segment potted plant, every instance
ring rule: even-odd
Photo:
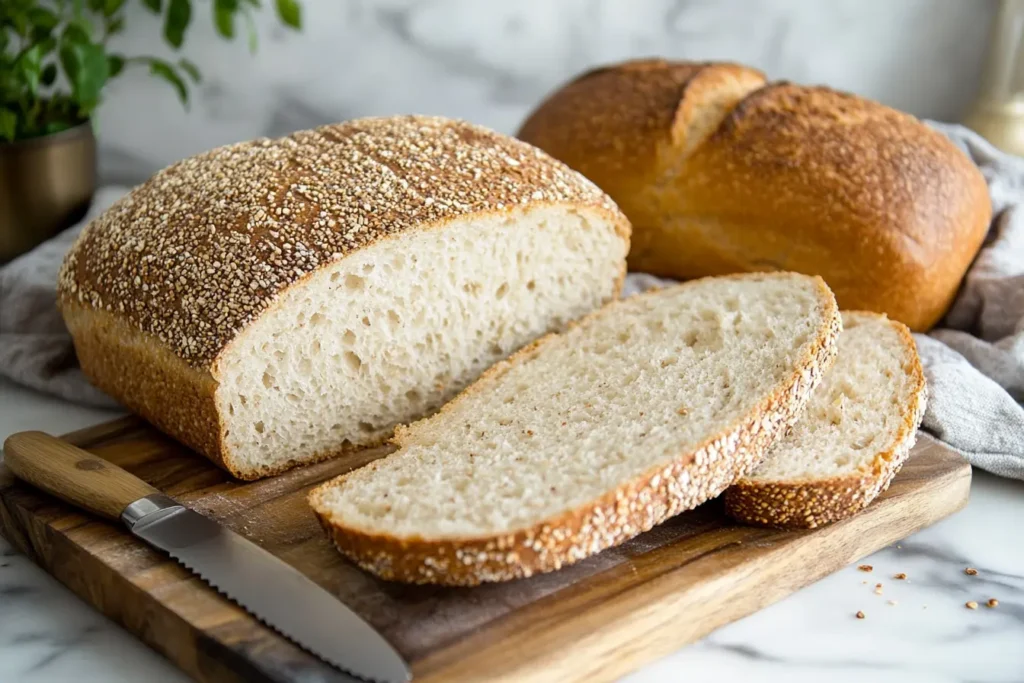
[[[109,41],[125,28],[126,0],[0,0],[0,263],[6,262],[79,220],[88,209],[96,184],[96,148],[91,119],[109,82],[129,69],[142,68],[173,87],[183,104],[187,104],[190,85],[200,82],[201,74],[196,65],[184,58],[166,60],[153,56],[123,55],[113,50]],[[163,38],[176,52],[181,49],[195,9],[210,7],[215,27],[221,36],[232,40],[240,18],[248,29],[250,49],[255,49],[255,32],[252,14],[262,9],[262,0],[213,0],[197,4],[189,0],[140,0],[145,7],[162,18]],[[289,27],[300,28],[301,10],[297,0],[273,0],[278,19]]]

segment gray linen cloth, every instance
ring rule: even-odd
[[[1024,358],[1024,159],[1002,153],[972,132],[955,125],[931,123],[964,150],[982,170],[988,182],[993,205],[993,221],[987,240],[965,279],[963,288],[942,324],[928,335],[915,335],[929,383],[930,399],[923,426],[929,433],[965,455],[972,464],[1001,476],[1024,479]],[[89,384],[76,365],[70,339],[55,308],[55,280],[61,259],[81,228],[75,227],[0,269],[0,374],[22,384],[80,403],[107,406],[117,404]],[[644,274],[630,274],[623,295],[639,292],[663,281]],[[100,192],[89,217],[108,206],[126,191],[122,188],[108,188]]]

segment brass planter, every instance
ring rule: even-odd
[[[91,124],[87,122],[74,128],[54,134],[12,143],[0,143],[0,263],[4,263],[29,250],[80,220],[88,210],[96,187],[96,145]]]

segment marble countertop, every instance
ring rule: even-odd
[[[969,507],[952,517],[864,560],[875,568],[870,575],[850,566],[758,613],[719,630],[708,637],[627,677],[630,683],[686,680],[691,683],[737,680],[803,682],[975,681],[1010,682],[1024,679],[1024,483],[999,479],[975,470]],[[126,683],[144,680],[150,683],[178,683],[188,680],[174,666],[81,601],[0,538],[0,681],[27,683],[76,682]],[[0,440],[16,430],[39,429],[59,434],[115,417],[111,413],[72,406],[0,380]],[[989,597],[1000,601],[996,609],[984,606]],[[976,577],[963,573],[967,566],[978,568]],[[976,611],[964,607],[970,599],[979,602]],[[898,572],[907,573],[906,582],[891,579]],[[875,583],[883,583],[883,595],[875,595]],[[863,621],[854,615],[863,610]]]

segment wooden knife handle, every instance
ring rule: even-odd
[[[160,492],[120,467],[66,442],[39,431],[28,431],[11,435],[4,443],[4,463],[20,479],[72,504],[108,519],[119,520],[121,513],[131,502]]]

